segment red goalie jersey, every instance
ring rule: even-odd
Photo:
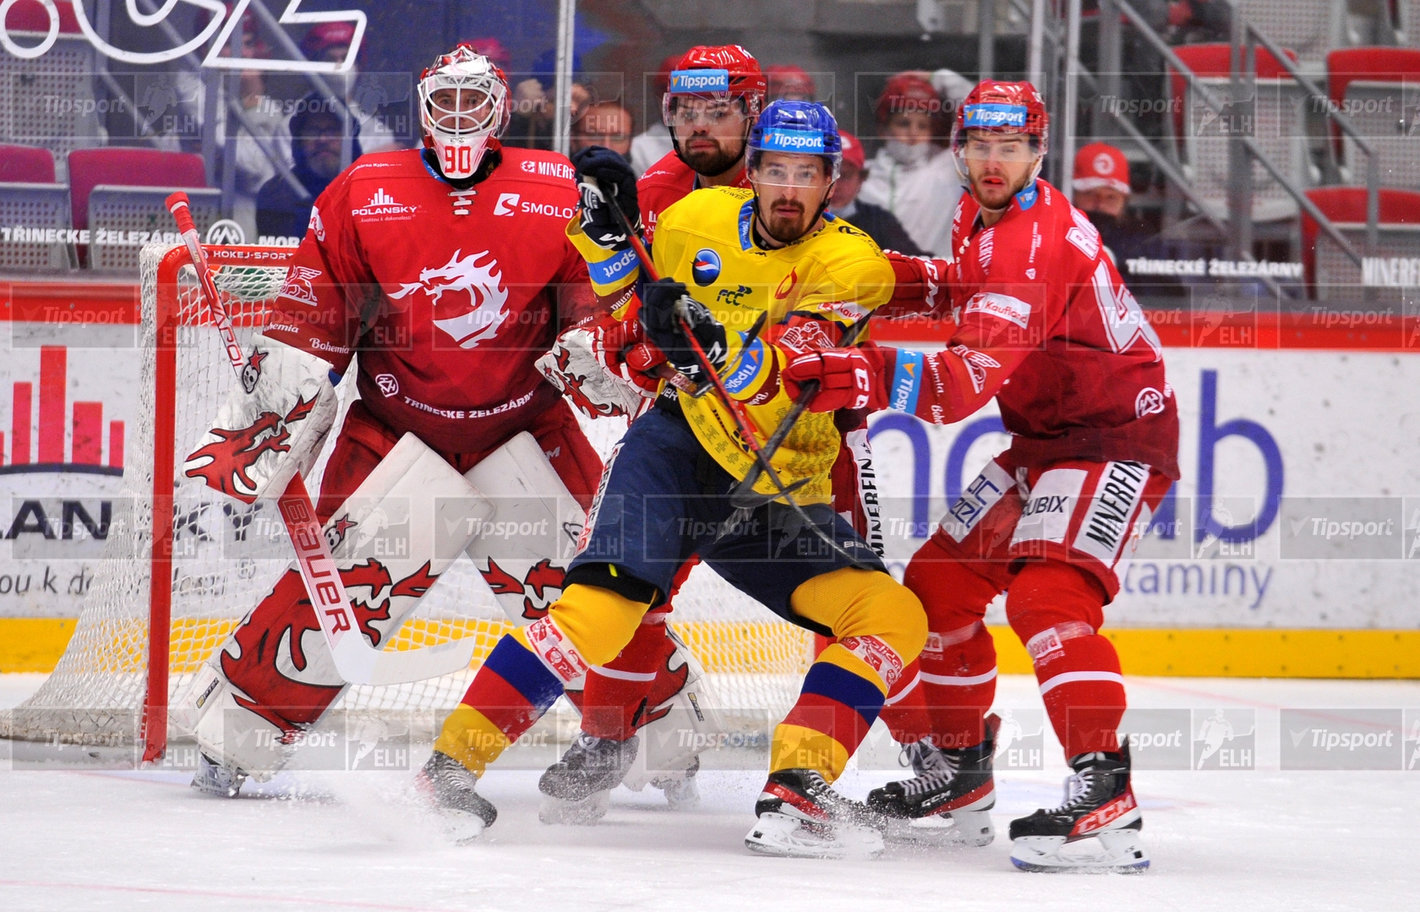
[[[899,351],[887,366],[889,406],[940,424],[965,419],[995,395],[1017,456],[1036,463],[1065,459],[1142,461],[1177,479],[1178,420],[1175,399],[1166,381],[1160,340],[1102,247],[1097,229],[1049,183],[1039,180],[1014,197],[1002,218],[990,228],[978,221],[979,206],[969,194],[962,198],[953,225],[954,263],[896,259],[896,270],[915,269],[920,286],[946,296],[958,327],[945,351],[930,355]]]
[[[471,189],[459,190],[433,175],[418,149],[365,156],[340,175],[317,199],[310,229],[298,250],[264,334],[321,357],[343,373],[357,351],[358,389],[367,411],[389,428],[411,431],[442,452],[467,452],[507,439],[561,399],[533,365],[561,331],[593,315],[598,306],[589,286],[585,262],[567,241],[563,229],[577,206],[577,192],[568,160],[552,153],[503,147],[501,164]]]

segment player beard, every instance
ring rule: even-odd
[[[808,231],[807,214],[802,205],[797,203],[780,203],[766,209],[761,202],[759,214],[761,226],[769,237],[782,244],[790,244],[800,239]]]
[[[720,141],[697,137],[681,143],[681,159],[697,173],[711,177],[715,177],[725,173],[737,165],[741,159],[743,148],[731,154]],[[692,142],[698,145],[704,143],[700,148],[691,148]],[[714,147],[710,148],[708,144],[714,142]]]

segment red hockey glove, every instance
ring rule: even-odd
[[[791,398],[798,399],[803,384],[813,381],[819,382],[819,390],[809,404],[810,410],[818,412],[833,412],[842,409],[861,409],[878,410],[887,407],[887,392],[883,374],[889,360],[887,351],[869,345],[850,349],[832,349],[800,355],[792,360],[781,373],[784,388]]]
[[[591,327],[594,333],[593,352],[609,372],[622,378],[636,386],[644,396],[655,397],[661,380],[655,375],[656,367],[666,361],[665,356],[644,338],[642,327],[636,318],[618,320],[609,317],[601,319]]]

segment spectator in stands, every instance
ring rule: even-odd
[[[633,169],[638,175],[642,174],[653,164],[671,153],[673,146],[669,130],[662,120],[662,100],[668,88],[670,75],[681,55],[675,54],[664,58],[654,74],[649,74],[650,93],[646,99],[647,128],[633,138],[629,161]]]
[[[1175,0],[1169,4],[1166,37],[1170,43],[1179,45],[1223,41],[1229,40],[1231,29],[1231,15],[1229,5],[1225,0]]]
[[[601,146],[612,150],[625,157],[631,155],[633,124],[632,114],[616,101],[604,101],[588,105],[571,127],[570,149],[572,153],[593,146]]]
[[[817,100],[817,91],[814,79],[803,69],[795,65],[772,65],[765,70],[768,88],[768,100],[795,100],[812,101]]]
[[[883,144],[872,161],[861,191],[861,200],[889,209],[897,218],[918,247],[938,256],[948,257],[952,219],[962,188],[955,164],[947,148],[951,106],[941,98],[927,77],[919,72],[900,72],[889,79],[875,106],[875,117]]]
[[[376,89],[366,92],[357,89],[359,67],[352,63],[349,71],[339,74],[325,74],[333,89],[342,92],[353,119],[358,123],[363,145],[368,152],[389,151],[399,147],[393,132],[379,118],[372,109],[378,105],[381,95]],[[347,58],[355,32],[355,26],[348,22],[325,22],[313,26],[301,40],[300,49],[307,58],[314,61],[341,62]]]
[[[275,175],[261,187],[257,197],[256,224],[258,235],[301,239],[307,229],[314,200],[345,166],[343,155],[345,116],[338,103],[317,93],[311,93],[299,102],[289,124],[292,160],[291,174],[304,190],[298,192],[282,174]],[[360,125],[354,122],[351,159],[361,156]]]
[[[554,95],[556,75],[556,49],[548,49],[534,62],[532,72],[522,79],[509,78],[513,86],[510,123],[501,140],[506,145],[547,150],[552,150],[555,125],[556,99]],[[573,80],[570,91],[570,122],[575,122],[585,108],[596,100],[588,86],[577,78],[582,71],[580,54],[574,53],[572,66]]]
[[[843,152],[839,179],[835,182],[830,202],[830,211],[866,232],[880,247],[913,256],[926,254],[911,238],[894,215],[886,209],[857,199],[866,171],[865,157],[860,139],[846,131],[840,131]]]
[[[227,99],[223,97],[213,118],[212,127],[218,155],[224,162],[214,184],[221,187],[223,171],[229,163],[233,174],[232,216],[249,238],[255,234],[256,195],[259,189],[277,170],[276,161],[283,162],[289,158],[289,140],[285,135],[285,115],[282,104],[267,95],[262,70],[240,70],[236,75],[237,95],[233,100],[240,113],[240,119],[230,116]],[[161,149],[202,152],[202,133],[206,122],[206,85],[197,71],[180,70],[173,74],[169,97],[183,115],[169,120],[177,132],[157,137],[154,144]],[[270,57],[270,47],[259,34],[256,19],[249,14],[244,16],[238,52],[243,59],[258,59]],[[228,147],[228,123],[236,121],[230,151]],[[220,52],[223,57],[231,56],[231,46],[224,46]],[[232,83],[223,78],[220,84],[225,89]],[[153,124],[162,124],[164,119],[154,116]],[[162,92],[153,93],[150,88],[150,97],[162,97]]]
[[[1102,142],[1094,142],[1081,147],[1075,157],[1072,178],[1073,204],[1087,215],[1098,230],[1106,249],[1131,291],[1141,296],[1177,293],[1182,289],[1173,277],[1133,276],[1127,261],[1134,257],[1165,258],[1171,256],[1148,223],[1127,210],[1132,191],[1128,161],[1121,149]]]

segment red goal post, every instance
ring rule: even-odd
[[[161,759],[170,739],[168,705],[289,564],[293,552],[273,503],[239,504],[180,474],[181,461],[201,436],[235,380],[216,328],[208,317],[184,246],[149,245],[141,257],[140,412],[124,476],[123,493],[101,563],[68,647],[50,677],[31,698],[0,720],[0,738],[140,748],[143,762]],[[813,636],[780,620],[703,568],[697,568],[675,602],[672,624],[706,667],[726,719],[741,733],[764,732],[792,703],[813,651]],[[430,592],[388,648],[409,648],[471,636],[478,637],[475,665],[510,626],[471,562],[461,557]],[[244,348],[277,296],[294,247],[205,246],[212,274]],[[345,714],[420,713],[431,726],[458,701],[468,682],[466,672],[411,684],[349,687],[341,703]],[[584,421],[592,442],[605,454],[624,429],[624,420]],[[317,491],[325,454],[308,482]],[[354,384],[341,383],[342,402],[348,404]]]

